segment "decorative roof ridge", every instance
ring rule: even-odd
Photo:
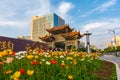
[[[64,34],[61,35],[65,37],[66,36],[72,36],[80,34],[80,32],[78,31],[74,31]]]
[[[57,30],[58,29],[59,31],[59,27],[61,29],[70,28],[69,25],[65,24],[66,25],[57,26],[49,29],[45,29],[48,31],[53,30]]]
[[[53,37],[53,35],[46,35],[42,37],[39,37],[39,39],[42,39],[48,37],[46,38],[50,37]]]

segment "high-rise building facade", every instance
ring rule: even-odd
[[[50,14],[42,16],[35,16],[32,18],[31,27],[31,40],[38,41],[40,41],[39,37],[38,39],[39,36],[42,37],[46,35],[47,34],[49,33],[45,30],[53,27],[61,26],[65,24],[65,21],[60,17],[54,13],[51,14]]]

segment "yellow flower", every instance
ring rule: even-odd
[[[2,52],[0,52],[0,57],[2,57]]]
[[[27,55],[27,59],[31,59],[35,56],[32,55]]]
[[[14,80],[20,80],[20,78],[14,78]]]
[[[10,74],[12,71],[13,70],[8,70],[3,73],[7,74]]]
[[[40,64],[42,64],[42,61],[40,61]]]
[[[65,68],[68,69],[69,67],[70,66],[66,65]]]
[[[20,71],[16,71],[14,74],[14,75],[16,78],[20,77]]]
[[[78,63],[75,61],[73,61],[73,65],[76,65]]]
[[[52,57],[50,56],[52,55],[48,55],[48,58]]]
[[[27,74],[31,76],[34,74],[34,70],[27,70]]]
[[[68,57],[65,59],[69,60],[73,60],[73,57]]]
[[[20,71],[17,71],[9,78],[14,79],[15,79],[20,77]]]
[[[69,75],[68,78],[69,80],[73,80],[73,76],[71,75]]]
[[[8,55],[8,51],[6,50],[5,49],[2,53],[3,56],[7,56]]]
[[[36,54],[35,59],[38,59],[39,56],[38,57]]]
[[[12,50],[11,49],[7,49],[8,53],[11,54],[12,54]]]

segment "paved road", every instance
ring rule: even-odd
[[[105,56],[101,56],[100,59],[104,60],[111,61],[118,64],[116,64],[117,72],[117,76],[118,80],[120,80],[120,57],[118,57],[111,55],[103,55]]]

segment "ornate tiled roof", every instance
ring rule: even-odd
[[[68,33],[59,35],[61,36],[65,39],[68,40],[72,40],[79,39],[84,36],[84,34],[80,34],[79,30],[77,33],[77,31],[73,31]],[[43,40],[41,41],[50,42],[55,41],[55,37],[52,35],[47,35],[43,37],[39,37],[39,39]]]
[[[75,29],[72,29],[68,26],[70,25],[63,25],[65,26],[60,26],[54,27],[50,29],[46,29],[47,31],[53,34],[66,33],[66,31],[69,32],[73,31]]]
[[[73,39],[79,39],[84,36],[84,34],[80,34],[79,30],[78,32],[76,31],[72,31],[74,32],[70,32],[66,34],[62,34],[63,37],[68,40]]]
[[[43,37],[39,37],[39,39],[41,39],[43,41],[47,42],[51,42],[55,40],[55,38],[51,35],[47,35]]]

